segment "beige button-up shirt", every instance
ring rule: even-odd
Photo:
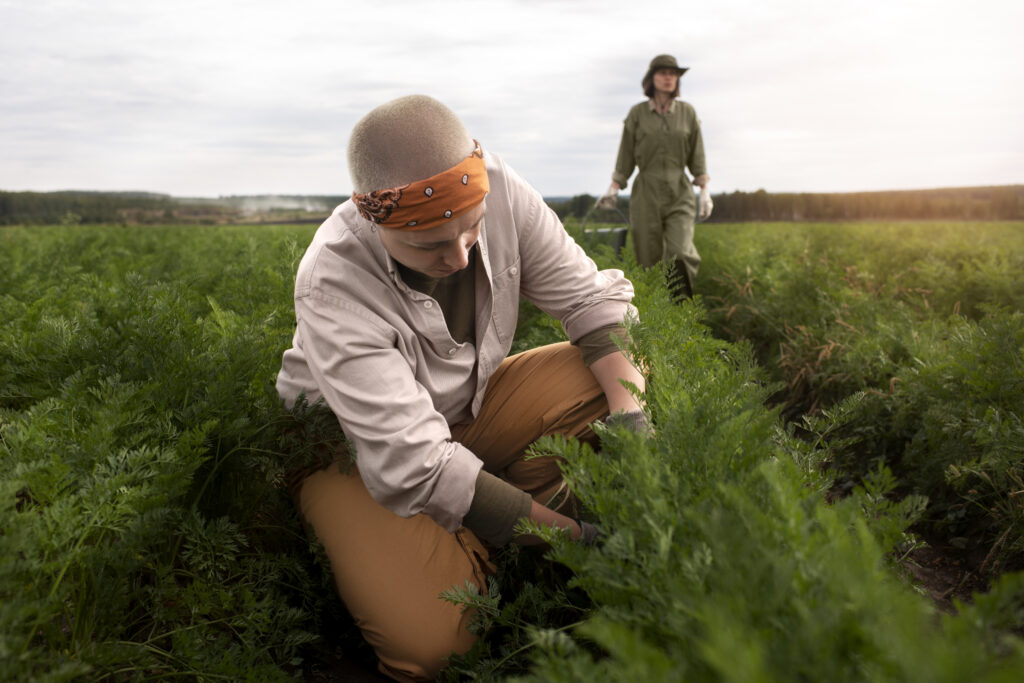
[[[478,244],[476,287],[476,344],[453,341],[438,303],[430,297],[407,287],[376,233],[379,227],[361,217],[351,200],[341,204],[317,231],[300,264],[295,285],[296,330],[292,347],[284,353],[276,389],[290,408],[303,391],[311,404],[322,397],[337,417],[356,452],[360,473],[373,499],[403,517],[424,512],[449,531],[457,530],[470,505],[481,462],[471,451],[451,439],[449,425],[470,421],[480,408],[488,379],[507,355],[515,334],[520,294],[560,321],[572,342],[599,327],[620,322],[637,313],[631,302],[634,288],[619,269],[600,270],[567,233],[540,195],[495,155],[485,152],[490,188]]]

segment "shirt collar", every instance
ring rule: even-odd
[[[652,111],[656,112],[657,110],[654,98],[653,97],[648,99],[649,109]],[[677,100],[673,99],[670,104],[667,113],[673,113],[677,105]]]

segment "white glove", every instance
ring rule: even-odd
[[[606,191],[596,202],[596,208],[614,210],[617,205],[617,199],[620,188],[617,183],[612,182]]]
[[[711,214],[713,209],[713,202],[708,189],[706,185],[701,188],[699,195],[698,207],[698,215],[700,220],[703,221],[707,219]]]

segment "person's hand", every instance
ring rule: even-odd
[[[613,181],[603,195],[597,200],[596,207],[600,209],[605,209],[614,210],[617,205],[617,197],[621,187],[617,183]]]
[[[579,519],[574,520],[581,529],[581,534],[574,540],[586,546],[591,546],[595,545],[600,541],[602,534],[600,528],[595,525],[585,522]]]
[[[705,220],[710,216],[713,209],[713,202],[706,184],[701,189],[699,196],[699,203],[698,215],[700,220]]]

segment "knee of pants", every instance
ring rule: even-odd
[[[472,636],[470,641],[465,636],[447,639],[436,633],[424,634],[424,638],[414,643],[408,643],[404,650],[386,655],[379,654],[379,669],[386,675],[400,681],[433,681],[449,663],[448,658],[454,653],[464,654],[476,640],[476,636]]]
[[[478,639],[465,628],[472,614],[438,597],[442,590],[470,581],[479,587],[486,586],[486,576],[493,568],[488,564],[486,551],[467,529],[450,535],[423,514],[403,519],[374,502],[355,468],[344,474],[335,467],[318,471],[305,479],[299,491],[299,512],[326,550],[339,594],[365,638],[377,654],[381,671],[396,680],[430,680],[447,664],[446,659],[453,651],[463,653]]]
[[[525,459],[521,459],[509,465],[503,473],[506,479],[515,486],[531,494],[549,487],[561,481],[562,477],[560,466],[561,458],[548,456]]]

